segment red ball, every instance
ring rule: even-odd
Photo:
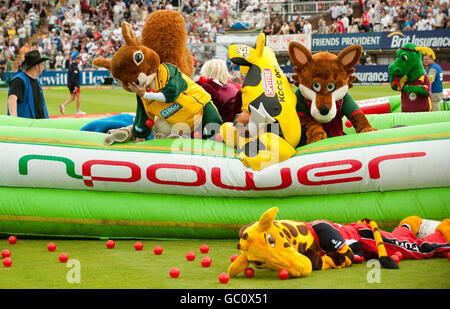
[[[200,247],[200,252],[206,254],[204,253],[208,253],[209,249],[209,246],[205,244],[202,244]]]
[[[143,243],[141,242],[136,242],[134,246],[135,250],[138,250],[139,251],[143,249]]]
[[[219,276],[219,281],[223,284],[229,283],[228,282],[230,278],[229,275],[225,273],[221,273]]]
[[[394,255],[389,256],[398,264],[400,261],[400,260],[399,256],[398,256],[394,254]]]
[[[169,273],[172,278],[178,278],[180,274],[180,270],[176,268],[172,268]]]
[[[146,124],[147,127],[152,128],[154,125],[154,120],[150,119],[148,119],[145,124]]]
[[[237,254],[233,254],[230,259],[231,261],[232,262],[238,258],[240,256]]]
[[[9,250],[5,249],[4,251],[3,249],[1,256],[2,254],[2,258],[6,258],[11,256],[11,252]]]
[[[15,236],[10,236],[8,239],[8,240],[10,244],[16,244],[17,241],[17,237]]]
[[[209,267],[211,265],[212,261],[212,260],[209,256],[205,256],[201,261],[201,265],[204,267]]]
[[[247,278],[251,278],[253,277],[255,273],[254,269],[249,267],[250,268],[246,268],[244,273]]]
[[[196,139],[201,139],[202,137],[202,136],[201,132],[197,131],[196,130],[193,134],[193,138]]]
[[[186,255],[186,259],[189,261],[194,261],[196,256],[194,252],[188,252]]]
[[[106,247],[109,249],[111,249],[115,247],[115,243],[114,241],[110,239],[110,241],[109,239],[106,243]]]
[[[155,246],[153,251],[155,255],[161,255],[163,251],[163,248],[160,246]]]
[[[218,132],[215,136],[215,140],[218,142],[223,142],[223,138],[221,134],[219,133]]]
[[[450,262],[450,253],[448,251],[447,254],[447,258]]]
[[[285,280],[288,279],[289,275],[289,272],[287,270],[283,269],[281,269],[278,274],[278,275],[281,280]]]
[[[12,259],[9,257],[7,257],[2,260],[4,261],[2,261],[4,266],[6,267],[10,267],[12,264]]]
[[[201,83],[206,83],[208,79],[204,76],[200,76],[199,81]]]
[[[399,251],[397,251],[393,254],[399,257],[399,261],[402,261],[403,259],[403,254]]]
[[[47,247],[48,251],[52,252],[56,250],[56,245],[53,243],[49,243]]]
[[[59,255],[59,259],[61,263],[63,263],[67,262],[68,258],[68,255],[66,253],[62,253]]]

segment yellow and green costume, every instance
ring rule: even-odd
[[[194,118],[202,119],[202,127],[204,127],[209,123],[216,123],[221,124],[221,117],[213,103],[209,94],[201,87],[184,74],[174,65],[167,63],[161,63],[158,68],[155,75],[156,92],[161,92],[166,99],[166,102],[138,98],[138,105],[136,113],[136,117],[133,128],[136,137],[147,137],[151,132],[145,125],[146,119],[153,119],[155,116],[164,119],[172,125],[179,123],[187,124],[192,132],[199,128]]]

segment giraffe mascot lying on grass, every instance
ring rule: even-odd
[[[305,277],[310,275],[313,270],[319,270],[348,267],[355,263],[362,263],[364,259],[379,258],[382,267],[392,269],[398,269],[397,263],[390,257],[398,251],[407,259],[418,259],[429,258],[433,256],[444,256],[450,253],[450,220],[446,219],[441,222],[423,219],[417,216],[405,217],[392,233],[380,230],[375,222],[369,219],[363,219],[355,223],[342,225],[323,220],[319,220],[311,222],[303,222],[291,220],[274,220],[279,208],[274,207],[266,211],[257,222],[242,227],[239,233],[240,240],[237,246],[241,253],[237,259],[229,266],[228,275],[233,278],[252,264],[257,268],[264,268],[278,271],[282,269],[287,270],[292,277]]]
[[[260,170],[289,158],[296,153],[295,149],[300,141],[301,131],[300,123],[296,111],[296,97],[291,89],[288,81],[278,64],[274,52],[269,48],[265,46],[265,34],[260,34],[257,39],[255,49],[245,45],[231,45],[229,49],[229,57],[232,62],[240,66],[241,73],[246,74],[242,88],[242,113],[238,116],[235,124],[229,122],[221,125],[221,134],[224,142],[231,147],[237,147],[238,156],[243,164],[255,170]]]

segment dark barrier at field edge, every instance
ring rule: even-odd
[[[357,65],[355,68],[355,73],[357,80],[353,83],[356,85],[378,85],[382,84],[389,83],[388,65]],[[292,66],[281,66],[283,71],[290,79],[293,73],[293,69]]]

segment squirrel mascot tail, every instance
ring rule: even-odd
[[[358,223],[361,223],[369,225],[373,233],[375,243],[377,248],[379,260],[381,265],[383,268],[392,269],[399,269],[398,265],[392,258],[387,255],[387,252],[381,235],[378,227],[375,221],[371,220],[372,219],[364,218],[366,219],[359,220]]]

